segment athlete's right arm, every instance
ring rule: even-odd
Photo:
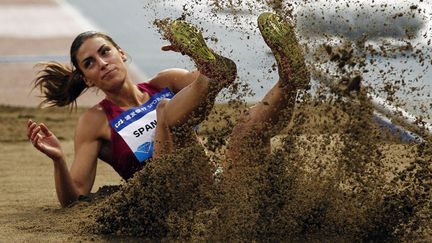
[[[102,118],[93,112],[88,111],[82,115],[77,124],[74,143],[75,147],[75,157],[70,169],[67,168],[65,157],[58,140],[54,134],[43,124],[37,125],[34,121],[29,121],[27,135],[37,149],[45,154],[53,160],[54,166],[54,174],[56,191],[60,204],[64,207],[77,200],[80,195],[87,195],[91,190],[95,179],[96,171],[97,156],[100,148],[100,140],[98,136],[98,131],[100,131]]]

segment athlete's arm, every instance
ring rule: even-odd
[[[49,130],[47,126],[42,123],[38,125],[33,121],[29,120],[27,126],[27,135],[34,146],[37,149],[53,160],[55,185],[59,202],[62,206],[66,206],[78,199],[79,195],[84,195],[89,193],[92,187],[95,178],[97,155],[100,146],[97,137],[97,120],[94,116],[86,114],[81,117],[76,129],[75,142],[75,158],[70,171],[67,166],[64,154],[59,141],[55,135]]]
[[[38,125],[35,121],[29,120],[27,126],[27,135],[34,147],[46,155],[53,160],[54,167],[54,171],[55,185],[59,201],[62,206],[65,206],[76,200],[78,197],[78,192],[74,186],[67,167],[64,154],[59,141],[55,135],[50,131],[46,125],[42,123]]]
[[[168,69],[164,70],[159,73],[149,81],[151,85],[159,89],[168,88],[175,93],[177,93],[184,88],[196,80],[200,74],[197,70],[192,71],[188,71],[184,69],[177,68]]]
[[[103,130],[107,125],[106,115],[96,106],[95,106],[83,114],[80,118],[77,125],[75,133],[74,146],[75,154],[73,162],[70,169],[70,175],[72,183],[76,193],[75,200],[77,199],[79,195],[85,195],[89,194],[93,186],[96,177],[97,161],[98,155],[102,144],[101,139]]]

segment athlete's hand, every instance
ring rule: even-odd
[[[185,54],[180,51],[182,50],[180,50],[176,47],[173,45],[165,45],[161,47],[161,50],[166,51],[172,51],[181,53],[183,55]]]
[[[29,120],[27,124],[27,135],[29,139],[32,143],[34,147],[52,159],[56,161],[63,158],[64,155],[59,141],[55,135],[48,129],[46,125],[42,123],[38,125],[35,121]]]

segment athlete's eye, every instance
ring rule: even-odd
[[[88,69],[89,68],[93,65],[93,60],[85,60],[83,64],[84,68]]]
[[[111,50],[111,48],[109,47],[104,47],[101,51],[101,55],[104,56],[110,54]]]

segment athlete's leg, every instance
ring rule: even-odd
[[[167,100],[164,100],[160,101],[156,109],[157,119],[157,124],[156,128],[154,142],[155,140],[154,147],[153,157],[157,158],[158,157],[174,152],[174,143],[171,132],[167,124],[166,125],[166,120],[164,116],[164,110],[168,102]]]
[[[230,84],[235,80],[237,71],[235,63],[229,59],[218,55],[208,48],[200,31],[193,26],[183,21],[176,20],[170,23],[165,30],[165,36],[178,50],[192,58],[198,69],[199,73],[196,80],[176,94],[174,98],[166,104],[164,109],[166,122],[169,127],[173,127],[182,125],[188,121],[187,128],[199,124],[206,116],[212,107],[215,99],[220,90]]]
[[[250,108],[246,113],[242,114],[231,135],[227,153],[228,160],[236,166],[246,165],[250,162],[250,158],[254,158],[258,162],[266,155],[270,152],[270,139],[284,128],[290,120],[294,109],[297,90],[307,88],[309,84],[309,73],[306,67],[301,48],[295,36],[293,27],[287,22],[275,14],[265,13],[258,18],[258,24],[263,37],[266,42],[272,51],[278,64],[279,80],[276,84],[265,96],[262,101]],[[253,156],[244,156],[251,153],[253,153]]]
[[[170,23],[164,30],[165,36],[177,50],[191,57],[198,69],[196,76],[196,80],[181,90],[169,101],[163,101],[158,105],[157,114],[157,125],[155,137],[155,148],[154,153],[155,157],[165,154],[171,153],[178,148],[199,144],[196,135],[193,131],[193,127],[203,121],[213,106],[216,97],[220,90],[230,84],[235,80],[237,71],[235,63],[229,59],[218,55],[208,48],[204,40],[200,31],[191,25],[183,21],[176,20]]]
[[[230,137],[229,145],[226,153],[228,160],[237,166],[249,164],[251,159],[260,160],[270,152],[270,139],[286,126],[291,118],[295,103],[295,99],[297,91],[296,89],[290,90],[286,90],[281,87],[280,80],[265,96],[262,101],[251,107],[244,113],[240,115]]]

